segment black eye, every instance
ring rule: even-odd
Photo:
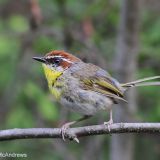
[[[48,64],[56,65],[56,66],[60,65],[60,64],[62,60],[62,58],[60,57],[48,57],[47,59],[46,57],[46,62],[47,60]]]
[[[57,65],[59,65],[61,61],[61,59],[59,58],[53,58],[53,63]]]

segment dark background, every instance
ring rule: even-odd
[[[52,50],[65,50],[83,59],[84,61],[96,64],[107,70],[116,78],[121,82],[125,82],[141,78],[160,74],[160,0],[99,0],[38,0],[0,0],[0,129],[19,128],[46,127],[56,127],[61,126],[64,122],[75,119],[79,116],[57,105],[53,100],[52,96],[49,92],[41,65],[32,60],[33,56],[43,55]],[[121,134],[119,135],[114,135],[92,136],[80,139],[80,145],[70,141],[64,142],[60,139],[42,139],[20,140],[0,142],[0,152],[5,152],[26,153],[31,160],[37,159],[41,160],[62,159],[69,160],[80,159],[85,160],[90,159],[95,160],[99,159],[118,160],[141,160],[142,158],[146,160],[160,160],[160,136],[155,134]],[[156,122],[160,121],[160,91],[159,87],[150,86],[152,87],[141,87],[136,90],[132,90],[127,94],[128,104],[115,105],[113,114],[115,122]],[[86,122],[78,124],[79,126],[95,124],[100,124],[108,120],[107,113],[101,113]]]

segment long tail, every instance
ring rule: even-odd
[[[150,86],[154,85],[155,86],[159,86],[160,85],[160,81],[159,81],[145,82],[148,81],[158,79],[160,79],[160,76],[153,76],[155,77],[150,77],[141,79],[134,81],[122,84],[121,83],[121,87],[125,88],[126,89],[131,87],[146,86]]]

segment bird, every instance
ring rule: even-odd
[[[41,62],[44,70],[45,76],[47,80],[49,89],[55,100],[68,109],[80,114],[82,117],[74,121],[66,123],[62,126],[61,131],[62,137],[64,141],[65,139],[66,130],[71,126],[76,123],[89,118],[96,114],[99,111],[104,111],[109,112],[109,120],[103,123],[108,127],[109,131],[110,129],[109,125],[113,124],[112,112],[112,108],[113,104],[117,104],[120,101],[128,102],[124,97],[124,94],[129,88],[141,86],[160,85],[160,81],[152,81],[150,80],[160,79],[160,76],[156,76],[145,78],[130,82],[126,83],[121,83],[110,75],[107,71],[93,64],[83,62],[82,60],[75,56],[62,50],[53,50],[46,54],[45,56],[33,57],[34,60]]]

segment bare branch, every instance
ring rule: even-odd
[[[110,133],[107,126],[101,125],[85,126],[83,127],[71,128],[66,131],[66,137],[73,137],[75,134],[77,137],[81,137],[95,135],[109,134],[116,133],[159,133],[160,135],[160,123],[117,123],[110,125]],[[0,133],[0,141],[8,140],[21,139],[40,138],[61,138],[61,129],[59,128],[30,128],[28,129],[15,129],[1,130]]]

